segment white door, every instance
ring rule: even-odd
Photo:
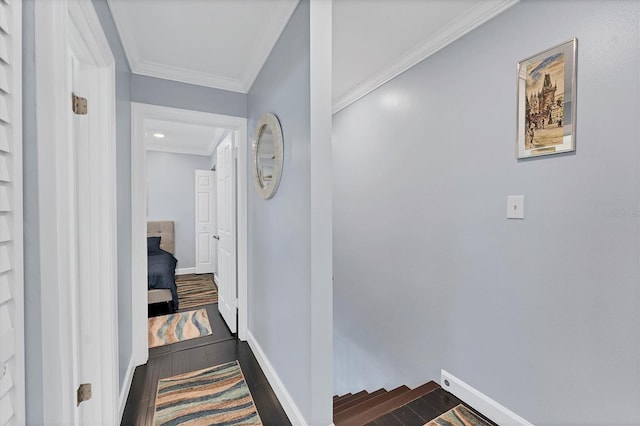
[[[217,193],[218,199],[217,206],[218,234],[219,238],[218,247],[218,309],[233,334],[237,329],[237,274],[236,251],[236,172],[233,139],[230,135],[217,148]]]
[[[216,187],[215,172],[204,170],[195,170],[195,206],[196,258],[195,271],[197,274],[208,273],[215,273],[217,264],[216,260],[217,254],[217,240],[214,238],[216,230]]]

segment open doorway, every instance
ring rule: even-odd
[[[197,184],[200,179],[195,172],[196,168],[205,172],[201,165],[190,171],[190,187],[176,191],[190,194],[192,202],[185,201],[191,210],[190,221],[193,225],[178,224],[175,217],[157,216],[163,214],[156,210],[157,204],[176,204],[175,201],[162,200],[162,196],[153,193],[149,172],[154,168],[153,173],[162,175],[165,182],[154,186],[160,188],[174,185],[171,181],[173,174],[170,155],[189,156],[180,160],[205,161],[207,171],[216,167],[216,146],[231,141],[234,162],[239,165],[235,174],[234,200],[236,229],[233,234],[237,259],[234,265],[234,276],[237,280],[237,286],[233,284],[236,299],[239,339],[246,339],[247,254],[246,185],[247,143],[246,119],[242,118],[138,103],[132,103],[132,242],[133,270],[132,282],[133,328],[133,351],[136,365],[144,364],[148,360],[147,329],[148,274],[147,263],[147,219],[161,219],[175,222],[175,247],[179,273],[196,273],[196,260],[195,255],[197,241],[195,209],[205,206],[213,213],[211,201],[196,204]],[[184,237],[183,252],[178,252],[178,240]],[[216,244],[203,243],[201,248],[216,247]],[[219,232],[209,229],[210,237],[218,236]],[[228,283],[217,281],[221,291]],[[189,132],[194,136],[201,135],[190,140]],[[208,193],[208,200],[212,199],[212,194]],[[173,142],[171,135],[177,136]],[[151,146],[155,151],[147,151]],[[190,262],[188,253],[192,254]]]

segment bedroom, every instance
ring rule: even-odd
[[[216,204],[215,166],[217,145],[228,137],[229,133],[226,129],[176,121],[150,119],[145,121],[144,141],[146,162],[148,259],[149,317],[191,307],[211,304],[217,302],[217,288],[214,277],[217,272]],[[200,201],[204,200],[204,210],[196,207],[196,193]],[[201,178],[209,184],[205,188],[195,187]]]

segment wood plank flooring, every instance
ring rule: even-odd
[[[259,366],[247,343],[238,341],[230,332],[217,310],[217,304],[206,305],[208,315],[213,331],[213,335],[150,349],[148,364],[136,368],[121,425],[152,425],[157,384],[160,379],[221,364],[235,360],[239,362],[259,413],[264,425],[285,426],[291,424]],[[334,398],[334,424],[377,426],[421,426],[461,403],[472,409],[453,395],[445,391],[432,381],[420,387],[413,390],[403,387],[388,392],[381,390],[367,394],[361,392],[353,395],[349,394]],[[164,314],[165,306],[155,306],[152,314]]]
[[[217,310],[217,304],[205,306],[213,331],[213,335],[150,349],[148,363],[136,368],[121,424],[141,426],[153,424],[154,408],[157,385],[159,379],[205,368],[236,360],[238,360],[260,416],[264,425],[291,425],[288,419],[247,343],[238,341],[229,331]]]

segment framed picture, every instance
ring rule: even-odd
[[[577,38],[568,41],[517,63],[517,85],[518,91],[517,118],[516,157],[517,159],[575,151],[576,68],[577,50]]]

